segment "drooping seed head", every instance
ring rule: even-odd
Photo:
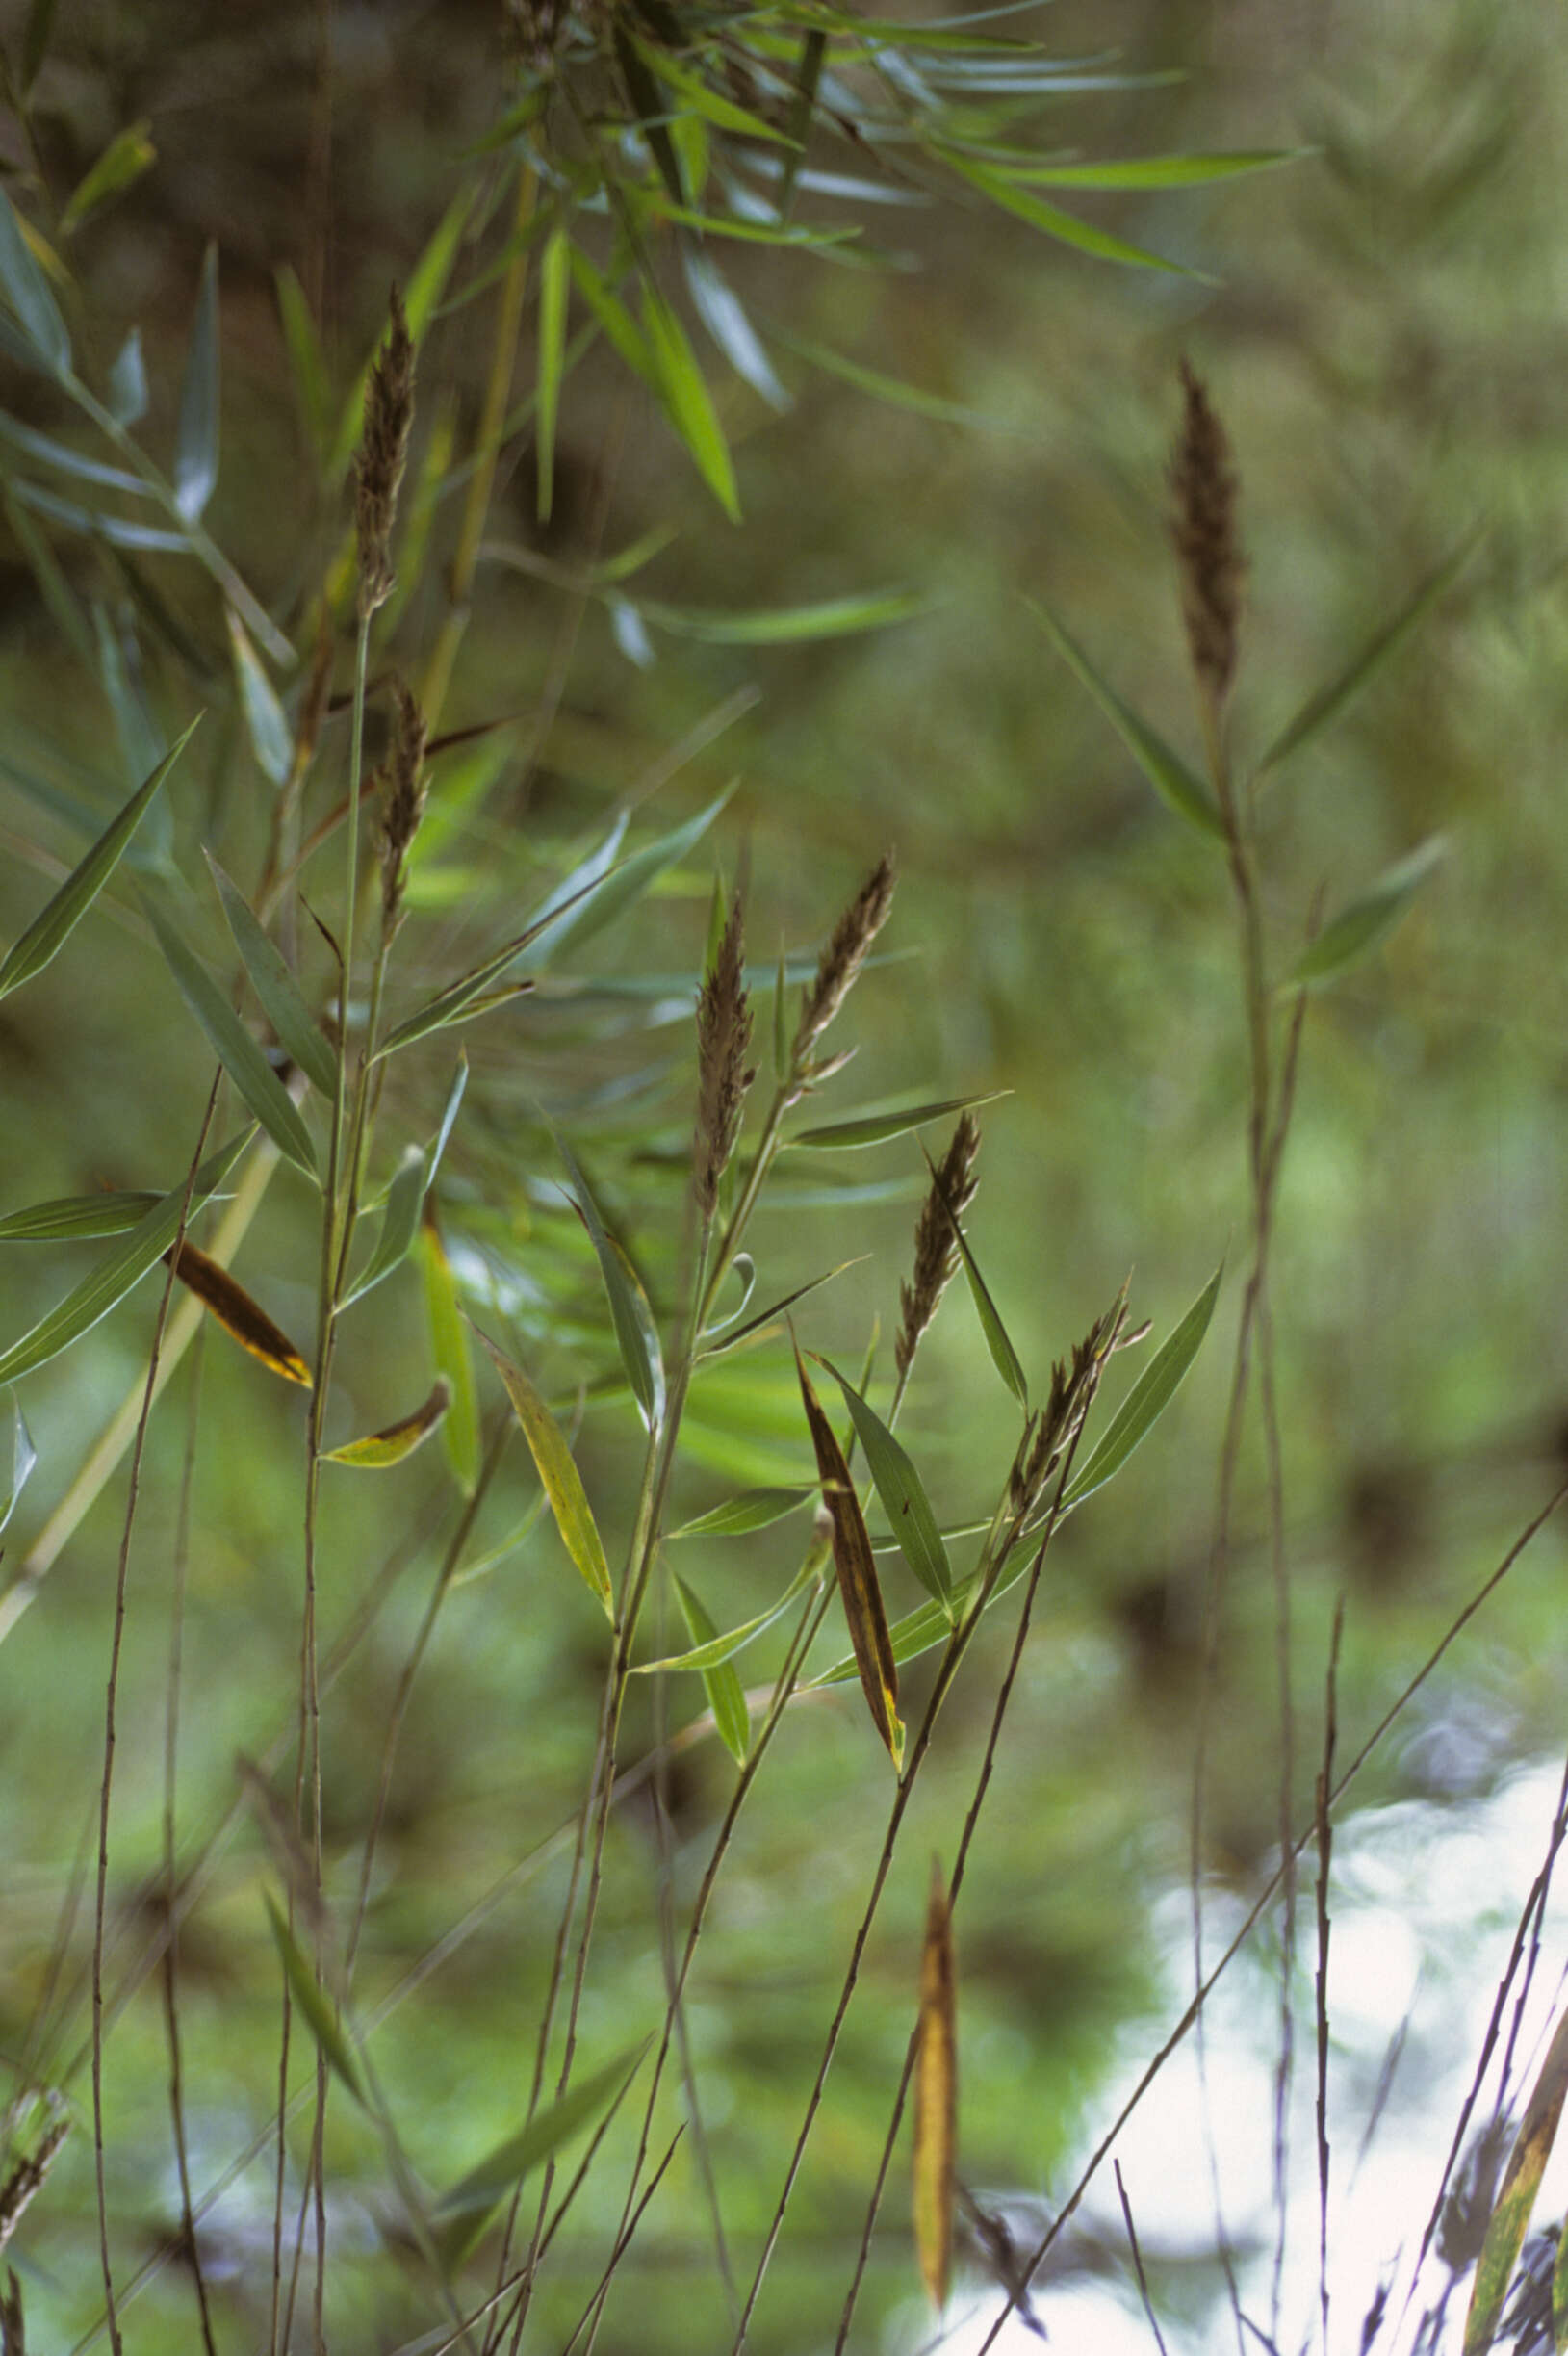
[[[374,611],[390,594],[395,581],[389,549],[414,411],[415,347],[409,333],[400,294],[395,285],[390,294],[390,322],[387,336],[373,363],[366,386],[363,435],[355,462],[356,508],[359,581],[358,608],[362,620]]]
[[[806,994],[792,1049],[792,1069],[799,1078],[821,1077],[810,1068],[810,1050],[843,1003],[869,948],[890,911],[896,881],[896,866],[890,855],[885,855],[841,918],[821,956],[815,977]]]
[[[393,684],[398,706],[398,721],[391,760],[381,794],[380,844],[384,922],[390,934],[400,919],[406,881],[406,858],[423,816],[427,790],[424,768],[427,726],[416,700],[400,681]]]
[[[737,892],[711,968],[699,994],[697,1015],[699,1075],[698,1106],[693,1153],[694,1189],[700,1215],[707,1220],[716,1205],[718,1184],[737,1141],[745,1096],[756,1074],[745,1063],[753,1027],[753,1015],[743,979],[744,968],[742,902]]]
[[[1185,400],[1183,422],[1170,472],[1174,506],[1172,532],[1179,566],[1182,605],[1192,664],[1200,690],[1217,721],[1235,675],[1245,566],[1237,530],[1237,482],[1228,437],[1201,380],[1184,358],[1180,368]]]
[[[895,1367],[900,1379],[906,1374],[924,1333],[933,1321],[944,1291],[958,1269],[960,1256],[952,1226],[973,1200],[978,1182],[975,1167],[980,1145],[980,1127],[969,1112],[962,1114],[947,1152],[935,1177],[916,1223],[912,1281],[900,1283],[900,1327],[895,1346]]]

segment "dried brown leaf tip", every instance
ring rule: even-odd
[[[1237,481],[1228,438],[1202,381],[1184,359],[1180,369],[1186,407],[1170,477],[1174,502],[1172,531],[1179,565],[1183,611],[1195,677],[1217,723],[1235,673],[1245,564],[1237,531]]]
[[[409,333],[400,294],[395,285],[390,295],[390,322],[387,336],[372,367],[366,387],[363,436],[355,463],[359,584],[358,608],[362,620],[374,611],[391,593],[395,579],[390,560],[390,546],[414,411],[415,347]]]
[[[389,938],[400,920],[406,882],[406,858],[423,816],[426,793],[424,764],[426,743],[426,722],[414,697],[400,682],[393,683],[398,709],[397,733],[389,769],[381,794],[380,847],[382,874],[383,919]]]
[[[895,1367],[900,1379],[906,1374],[923,1334],[933,1321],[943,1293],[960,1266],[960,1253],[952,1230],[974,1197],[978,1183],[976,1166],[980,1145],[979,1125],[966,1111],[958,1122],[945,1157],[936,1174],[916,1224],[912,1282],[900,1284],[901,1323],[895,1346]]]
[[[0,2185],[0,2250],[6,2248],[32,2201],[44,2184],[56,2156],[68,2132],[70,2120],[61,2097],[52,2091],[40,2097],[31,2094],[17,2101],[0,2118],[0,2131],[13,2128],[26,2108],[41,2103],[44,2120],[37,2144],[13,2160]]]
[[[698,1109],[694,1144],[694,1186],[699,1212],[706,1221],[715,1209],[718,1184],[737,1142],[745,1096],[756,1074],[745,1061],[753,1031],[753,1015],[745,986],[742,905],[737,892],[716,953],[698,997],[697,1027],[699,1069]]]
[[[890,855],[883,858],[840,919],[820,959],[816,974],[806,995],[792,1050],[792,1069],[796,1079],[807,1084],[826,1076],[826,1068],[812,1064],[811,1049],[841,1006],[866,954],[890,911],[896,881],[896,866]]]

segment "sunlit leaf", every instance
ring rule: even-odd
[[[1485,2356],[1495,2343],[1498,2324],[1568,2094],[1568,2019],[1558,2024],[1531,2092],[1482,2243],[1464,2331],[1461,2356]]]
[[[130,1230],[161,1199],[152,1192],[105,1192],[82,1197],[55,1198],[39,1203],[0,1218],[0,1240],[69,1240],[93,1238]]]
[[[719,1736],[738,1765],[744,1765],[750,1745],[750,1715],[738,1675],[727,1659],[702,1669],[705,1689]],[[711,1643],[719,1633],[707,1612],[688,1583],[677,1575],[675,1583],[690,1635],[698,1646]]]
[[[1318,150],[1308,148],[1180,154],[1084,163],[1046,162],[1011,167],[1010,178],[1033,186],[1075,187],[1097,190],[1155,191],[1201,185],[1245,176],[1311,158]]]
[[[733,522],[739,522],[740,511],[732,457],[707,386],[680,320],[654,289],[644,289],[642,326],[657,390],[672,426],[718,502]]]
[[[816,1493],[815,1484],[798,1487],[764,1487],[744,1491],[666,1534],[668,1541],[699,1535],[742,1535],[771,1525],[798,1510]],[[6,1230],[0,1223],[0,1236]]]
[[[319,1175],[315,1147],[303,1119],[256,1041],[202,962],[160,914],[149,906],[145,911],[179,992],[244,1101],[289,1159],[314,1180]]]
[[[218,483],[219,458],[218,381],[218,251],[216,244],[209,244],[205,254],[183,377],[172,473],[174,503],[181,517],[190,525],[199,520]]]
[[[635,1667],[630,1673],[644,1675],[682,1671],[703,1672],[730,1660],[787,1611],[803,1592],[817,1585],[827,1557],[827,1547],[812,1546],[783,1594],[768,1610],[732,1630],[700,1644],[690,1651]]]
[[[327,2063],[355,2102],[364,2107],[365,2096],[354,2058],[331,2005],[270,1892],[264,1892],[264,1902],[291,1994]]]
[[[1043,605],[1032,599],[1026,601],[1041,626],[1104,713],[1161,799],[1176,814],[1200,830],[1223,841],[1225,824],[1207,787],[1172,749],[1123,701],[1095,669],[1081,647]]]
[[[0,1490],[0,1533],[6,1528],[24,1487],[37,1462],[37,1453],[13,1389],[9,1395],[11,1428],[10,1465],[5,1488]]]
[[[949,146],[939,150],[951,170],[993,202],[1049,237],[1099,260],[1205,280],[1206,274],[1132,245],[1035,196],[1003,171],[967,160]]]
[[[426,1398],[417,1410],[370,1435],[326,1452],[326,1461],[360,1469],[383,1470],[403,1462],[439,1427],[450,1402],[450,1387],[444,1377],[439,1377]]]
[[[833,1551],[838,1585],[861,1681],[873,1721],[897,1770],[901,1769],[905,1730],[897,1713],[898,1680],[881,1592],[864,1520],[838,1439],[813,1389],[797,1346],[795,1359],[825,1503],[833,1525]]]
[[[949,1611],[952,1598],[952,1577],[944,1544],[919,1475],[903,1446],[846,1377],[825,1358],[819,1360],[838,1382],[864,1453],[881,1506],[911,1570],[929,1594]]]
[[[613,1592],[603,1544],[578,1473],[562,1432],[544,1400],[526,1374],[477,1328],[473,1329],[495,1362],[526,1437],[565,1546],[587,1586],[596,1594],[612,1624],[614,1618]]]
[[[186,1239],[175,1250],[167,1255],[176,1277],[242,1346],[279,1378],[311,1388],[312,1373],[301,1353],[227,1270]]]
[[[143,117],[117,133],[75,188],[63,210],[59,226],[63,237],[68,237],[91,215],[140,178],[157,161],[148,119]]]
[[[913,2225],[920,2273],[938,2313],[945,2307],[952,2256],[957,2135],[956,1988],[949,1904],[938,1863],[934,1860],[921,1959],[917,2046],[913,2090]]]
[[[71,346],[65,324],[44,275],[21,229],[20,221],[4,189],[0,187],[0,283],[30,351],[46,372],[60,378],[68,375],[71,364]]]
[[[326,1100],[333,1100],[337,1084],[337,1057],[300,995],[293,974],[240,892],[209,851],[206,856],[239,954],[259,1000],[284,1049]]]
[[[710,610],[674,607],[651,600],[637,600],[635,609],[644,621],[671,634],[717,645],[780,645],[828,639],[893,626],[928,610],[930,600],[923,592],[881,591],[826,600],[804,606],[749,611]]]
[[[198,723],[193,721],[103,833],[0,964],[0,998],[21,986],[48,965],[108,881],[153,798]]]
[[[1411,853],[1386,869],[1372,885],[1332,918],[1295,964],[1287,977],[1287,987],[1315,986],[1330,981],[1370,955],[1403,918],[1415,894],[1447,853],[1447,840],[1434,835]]]
[[[27,1333],[0,1355],[0,1384],[11,1381],[48,1361],[96,1324],[156,1264],[175,1239],[188,1193],[183,1183],[162,1198],[116,1250],[100,1260],[90,1275]],[[232,1140],[201,1165],[189,1194],[193,1211],[219,1186],[252,1132]]]
[[[477,1484],[479,1465],[479,1426],[477,1397],[469,1325],[459,1306],[455,1280],[432,1216],[427,1216],[420,1236],[427,1320],[434,1368],[448,1383],[451,1403],[442,1427],[444,1447],[450,1466],[463,1495],[472,1496]]]
[[[537,511],[540,522],[548,522],[553,506],[555,434],[564,353],[570,265],[570,242],[565,228],[557,226],[548,239],[540,266],[540,283],[535,419],[537,474]]]
[[[1222,1270],[1222,1263],[1141,1374],[1092,1453],[1073,1476],[1062,1498],[1065,1510],[1079,1504],[1116,1476],[1173,1398],[1195,1359],[1206,1334],[1218,1296]]]
[[[630,1263],[606,1230],[586,1178],[566,1141],[552,1128],[552,1135],[572,1184],[573,1199],[594,1249],[608,1300],[621,1359],[647,1428],[654,1432],[662,1424],[665,1402],[665,1379],[657,1333],[641,1282]]]
[[[230,607],[226,611],[232,655],[247,734],[259,767],[271,784],[282,787],[292,771],[294,756],[293,735],[280,700],[235,611]]]
[[[897,1112],[851,1119],[796,1132],[782,1140],[787,1146],[821,1150],[852,1150],[887,1142],[912,1132],[953,1112],[991,1102],[1013,1092],[1004,1088],[924,1104]]]

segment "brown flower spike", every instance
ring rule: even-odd
[[[409,333],[400,294],[395,285],[390,292],[390,328],[367,379],[363,434],[355,464],[359,583],[358,609],[361,619],[369,618],[391,593],[395,579],[390,560],[390,545],[413,417],[415,347]]]
[[[395,682],[394,690],[398,705],[397,734],[388,776],[382,790],[381,844],[383,921],[390,937],[400,920],[406,879],[406,855],[419,828],[427,791],[423,770],[426,739],[425,720],[411,692],[399,682]]]
[[[719,1180],[733,1154],[738,1135],[744,1098],[756,1074],[745,1060],[753,1030],[753,1016],[743,980],[744,965],[742,905],[737,892],[712,966],[700,992],[697,1010],[699,1071],[698,1109],[694,1144],[694,1189],[699,1212],[706,1222],[715,1209]]]
[[[1171,529],[1179,565],[1183,612],[1193,667],[1201,693],[1217,726],[1234,677],[1245,568],[1237,532],[1237,481],[1228,439],[1200,378],[1184,359],[1180,367],[1186,410],[1170,475],[1175,508]]]
[[[840,919],[820,958],[817,972],[804,1001],[792,1051],[792,1067],[798,1078],[821,1077],[810,1069],[810,1050],[839,1010],[865,955],[890,910],[896,880],[895,863],[889,855],[883,857]]]
[[[906,1374],[923,1334],[935,1317],[941,1297],[958,1269],[961,1256],[953,1233],[953,1221],[962,1217],[976,1193],[978,1181],[975,1170],[980,1145],[980,1129],[972,1115],[965,1111],[958,1123],[943,1162],[936,1174],[916,1224],[912,1282],[900,1284],[901,1322],[895,1347],[895,1367],[900,1378]]]

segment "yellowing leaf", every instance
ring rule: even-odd
[[[526,1374],[477,1328],[474,1330],[495,1362],[529,1447],[564,1544],[587,1585],[600,1600],[613,1625],[613,1593],[604,1547],[578,1473],[562,1432],[544,1400]]]
[[[938,2313],[945,2305],[951,2263],[956,2162],[957,2090],[955,1979],[948,1901],[938,1863],[934,1860],[921,1965],[917,2052],[913,2102],[913,2218],[917,2255],[922,2278]]]
[[[312,1373],[304,1357],[228,1271],[186,1239],[175,1252],[163,1255],[176,1276],[242,1347],[284,1380],[312,1388]]]
[[[798,1375],[817,1462],[820,1485],[833,1526],[834,1557],[858,1671],[876,1728],[886,1744],[896,1770],[901,1769],[905,1729],[897,1712],[897,1672],[868,1533],[842,1449],[811,1385],[797,1345],[795,1354]]]
[[[446,1413],[452,1394],[446,1378],[438,1378],[425,1401],[411,1413],[365,1437],[327,1452],[327,1460],[361,1469],[384,1469],[404,1461],[437,1428]]]
[[[1568,2092],[1568,2018],[1567,2014],[1558,2025],[1527,2107],[1480,2251],[1464,2333],[1462,2356],[1482,2356],[1493,2346],[1497,2324],[1525,2236]]]

